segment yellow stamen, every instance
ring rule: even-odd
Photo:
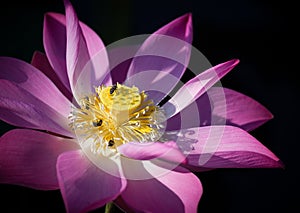
[[[117,153],[117,147],[128,142],[142,142],[157,141],[161,136],[164,130],[164,113],[158,106],[154,105],[153,100],[147,100],[147,96],[144,92],[140,92],[136,86],[130,87],[119,84],[111,86],[100,86],[95,88],[96,93],[85,97],[80,100],[80,108],[74,108],[70,115],[71,125],[77,135],[80,139],[79,142],[82,143],[89,139],[93,139],[92,148],[93,153],[103,154],[107,156]]]

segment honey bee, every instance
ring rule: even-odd
[[[114,141],[113,140],[109,140],[108,145],[110,147],[112,147],[114,145]]]
[[[113,94],[116,89],[117,89],[117,85],[115,84],[111,87],[110,92],[110,94]]]
[[[92,123],[94,127],[100,127],[101,126],[103,121],[100,119],[98,120],[92,122]]]

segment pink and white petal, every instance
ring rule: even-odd
[[[75,98],[77,100],[81,98],[86,94],[93,91],[95,85],[111,84],[111,78],[109,74],[107,53],[103,45],[96,55],[91,56],[88,48],[95,44],[87,45],[85,35],[89,35],[93,31],[86,32],[84,34],[74,9],[69,1],[65,0],[66,24],[66,57],[68,77],[70,81],[70,85]],[[92,43],[95,40],[96,36],[92,35],[88,37]],[[98,48],[93,48],[92,52],[94,53]]]
[[[138,143],[135,142],[127,143],[119,147],[118,146],[118,151],[123,155],[129,158],[131,158],[137,160],[149,160],[158,158],[172,162],[179,163],[185,163],[186,161],[186,157],[182,154],[181,150],[177,147],[176,143],[172,141],[168,141],[170,142],[163,142],[165,143],[160,142]]]
[[[21,85],[10,81],[1,79],[0,82],[0,119],[10,124],[17,126],[36,129],[45,130],[69,137],[73,137],[73,133],[72,133],[68,124],[69,123],[68,118],[63,116],[49,106],[38,99],[30,93],[18,85]]]
[[[182,87],[179,90],[169,101],[164,107],[166,111],[167,119],[173,116],[189,105],[203,94],[209,89],[238,64],[240,60],[234,59],[221,64],[220,64],[209,69],[201,73],[197,76],[189,81]]]
[[[67,86],[71,92],[67,68],[67,64],[71,64],[74,63],[73,66],[78,66],[75,64],[79,63],[82,69],[77,72],[82,72],[85,65],[90,59],[94,58],[94,60],[90,61],[90,66],[93,66],[93,73],[89,73],[80,74],[82,79],[84,75],[89,74],[87,75],[95,74],[94,79],[100,85],[101,78],[105,85],[111,83],[110,76],[105,77],[103,72],[104,72],[108,65],[108,59],[104,44],[98,35],[93,30],[83,23],[79,22],[74,11],[70,13],[74,19],[74,23],[70,21],[74,26],[76,35],[67,37],[66,22],[66,18],[64,15],[57,13],[48,13],[45,15],[44,26],[44,44],[47,55],[52,66],[66,86]],[[78,49],[74,50],[74,55],[70,58],[66,58],[67,52],[71,52],[72,45]],[[69,45],[67,45],[67,40],[70,40]],[[75,61],[81,56],[80,61]]]
[[[101,39],[92,29],[82,22],[78,21],[81,28],[87,47],[90,56],[91,62],[90,60],[86,68],[84,69],[89,69],[90,67],[94,70],[95,79],[92,83],[97,86],[102,84],[107,85],[111,85],[112,81],[111,76],[109,72],[109,63],[108,54],[106,50],[106,48],[102,40]]]
[[[247,131],[250,131],[258,127],[273,117],[271,113],[263,106],[252,98],[230,89],[219,87],[212,87],[195,101],[175,115],[167,120],[167,131],[174,130],[185,129],[202,126],[217,125],[230,125],[239,127]]]
[[[245,131],[237,127],[229,126],[208,126],[206,127],[193,128],[186,130],[189,134],[185,134],[184,130],[179,131],[180,135],[177,141],[178,146],[183,148],[184,152],[189,153],[187,157],[188,163],[192,167],[209,168],[255,168],[278,167],[282,167],[282,164],[278,158],[268,149],[255,138]]]
[[[159,103],[175,86],[182,76],[189,62],[191,51],[191,45],[193,33],[192,32],[192,18],[191,14],[186,14],[176,19],[163,27],[148,37],[138,50],[133,59],[128,71],[126,83],[128,85],[134,85],[138,87],[142,90],[148,91],[149,96],[155,103]]]
[[[69,114],[72,104],[59,90],[52,81],[40,71],[30,64],[20,60],[12,58],[6,57],[0,57],[0,64],[1,70],[0,75],[0,79],[4,79],[12,82],[18,85],[19,88],[31,94],[37,99],[43,103],[47,105],[55,111],[62,116],[67,118]]]
[[[46,54],[50,64],[65,87],[71,92],[71,90],[67,73],[66,60],[66,35],[65,18],[62,14],[52,13],[46,13],[44,17],[43,41]]]
[[[201,183],[197,177],[184,168],[180,167],[181,172],[168,170],[162,175],[158,177],[154,175],[152,179],[127,180],[127,185],[121,196],[122,200],[135,212],[197,212],[198,203],[202,194],[202,187]],[[146,170],[140,161],[136,161],[134,165],[135,169],[140,172],[148,173],[150,177],[153,171]],[[122,161],[124,172],[131,172],[132,162]]]
[[[101,170],[90,161],[86,157],[82,151],[70,151],[59,156],[57,164],[57,173],[61,191],[65,204],[67,212],[87,212],[102,206],[111,201],[117,198],[124,189],[126,185],[126,180],[109,174]],[[109,166],[116,170],[116,165],[111,161]]]
[[[59,77],[58,77],[56,72],[53,69],[50,64],[46,55],[45,54],[38,51],[35,51],[33,56],[32,59],[31,64],[38,69],[44,73],[55,85],[68,99],[68,100],[72,100],[73,97],[69,89],[66,88]]]
[[[59,189],[56,172],[56,164],[57,158],[62,152],[78,149],[79,147],[74,141],[34,130],[16,129],[10,131],[3,135],[0,139],[0,183],[13,184],[20,185],[41,190],[52,190]]]

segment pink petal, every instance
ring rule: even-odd
[[[234,59],[211,68],[201,73],[197,76],[189,81],[182,87],[180,89],[169,101],[164,107],[166,110],[166,114],[167,118],[171,117],[179,112],[190,104],[203,94],[210,88],[225,75],[235,67],[239,62],[239,60]]]
[[[16,129],[10,131],[3,135],[0,139],[0,183],[6,183],[20,185],[42,190],[51,190],[59,188],[56,173],[56,165],[57,157],[62,153],[66,151],[77,149],[79,148],[76,143],[69,139],[66,139],[45,133],[32,130]]]
[[[65,117],[68,117],[72,104],[46,76],[41,72],[37,69],[31,65],[23,61],[17,59],[6,57],[0,57],[0,66],[1,68],[0,79],[4,79],[16,83],[22,89],[30,93],[36,98],[47,105],[60,114]]]
[[[83,34],[83,29],[80,25],[76,14],[71,4],[68,0],[65,0],[66,24],[66,57],[68,77],[70,81],[70,85],[74,95],[76,99],[80,98],[90,92],[94,91],[94,87],[103,84],[111,84],[111,80],[110,76],[108,72],[108,60],[106,51],[103,44],[99,40],[96,35],[94,35],[92,30],[86,31]],[[87,39],[91,43],[87,46]],[[97,47],[94,46],[101,44],[101,46]],[[99,42],[93,43],[98,40]],[[89,50],[89,47],[93,49]],[[89,55],[93,53],[95,55]]]
[[[185,108],[179,112],[175,115],[166,120],[168,121],[167,122],[166,131],[178,130],[183,129],[188,129],[188,128],[204,126],[211,125],[212,121],[212,114],[213,102],[208,95],[208,91],[202,95],[195,101],[190,104]],[[171,108],[168,108],[169,112],[171,111]],[[169,104],[168,107],[172,106],[173,105]],[[220,122],[220,124],[224,124],[224,122]],[[175,107],[172,109],[175,110]]]
[[[126,39],[125,39],[108,46],[107,51],[109,59],[110,67],[110,73],[112,77],[113,81],[113,83],[122,83],[126,81],[128,70],[131,64],[133,58],[140,46],[138,45],[127,45],[128,40]],[[136,42],[133,36],[132,41]],[[129,40],[130,42],[130,37]]]
[[[44,73],[55,85],[69,100],[72,100],[73,95],[69,92],[71,91],[65,87],[61,80],[51,66],[46,55],[38,51],[35,51],[31,62],[32,65]]]
[[[95,74],[96,80],[99,80],[98,84],[102,84],[99,79],[102,79],[104,74],[102,72],[108,65],[107,55],[104,44],[98,35],[93,30],[83,23],[79,22],[72,7],[67,13],[70,13],[69,32],[72,27],[75,34],[73,35],[67,34],[66,29],[66,18],[64,15],[56,13],[48,13],[45,15],[44,26],[44,44],[47,55],[52,66],[66,87],[70,88],[67,66],[75,66],[70,70],[70,76],[74,71],[74,67],[78,66],[76,72],[88,72],[83,74],[78,73],[79,80],[83,80],[82,75],[89,74],[87,75]],[[94,66],[93,71],[97,69],[97,73],[89,73],[89,71],[83,69],[87,62],[94,57],[94,61],[90,62],[90,66]],[[105,85],[111,83],[109,75],[104,81]],[[69,52],[69,56],[66,61],[67,52]],[[69,8],[72,6],[67,3]],[[78,81],[77,77],[74,81]]]
[[[177,132],[172,134],[177,135],[177,143],[185,152],[190,154],[187,157],[189,166],[203,168],[254,168],[277,167],[281,167],[282,165],[279,159],[269,150],[262,144],[247,132],[239,128],[231,126],[209,126],[207,127],[193,128],[186,130],[180,130],[180,137]]]
[[[49,106],[38,99],[30,93],[19,86],[20,84],[1,79],[0,82],[0,119],[10,124],[17,126],[28,128],[38,129],[45,130],[66,136],[73,137],[73,134],[70,130],[68,123],[69,123],[68,119],[60,114]]]
[[[202,194],[202,186],[198,178],[193,174],[181,167],[180,171],[169,171],[163,175],[155,178],[140,180],[127,180],[127,187],[121,195],[124,202],[135,212],[197,212],[197,206]],[[123,162],[123,165],[125,172],[131,172],[131,167],[135,166],[137,171],[149,173],[149,177],[153,171],[147,171],[139,161],[137,161],[133,166],[131,161],[127,166],[127,162]]]
[[[67,212],[87,212],[102,206],[118,197],[121,192],[123,191],[126,184],[125,180],[109,174],[101,170],[89,161],[81,151],[70,151],[59,156],[57,164],[58,179],[64,201],[66,206]],[[116,165],[111,160],[111,165],[112,169],[115,169]]]
[[[272,118],[272,114],[263,106],[259,103],[251,98],[235,91],[225,88],[217,87],[213,87],[195,101],[174,116],[167,120],[167,131],[173,130],[186,129],[194,127],[214,125],[230,125],[237,126],[247,131],[253,130]]]
[[[70,91],[71,91],[68,77],[67,73],[66,62],[66,37],[65,18],[63,15],[54,13],[46,13],[44,18],[44,22],[43,39],[45,51],[51,65],[59,78],[65,87]]]
[[[188,13],[174,20],[161,28],[154,33],[154,34],[158,34],[165,35],[177,38],[185,41],[189,43],[192,43],[193,37],[192,15],[191,13]]]
[[[247,131],[253,130],[261,125],[267,121],[273,118],[273,116],[266,108],[256,101],[251,98],[247,96],[230,89],[224,88],[220,88],[216,87],[209,90],[208,94],[210,98],[213,102],[213,116],[226,119],[226,124],[237,126]],[[224,97],[225,93],[226,106],[223,101]]]
[[[135,55],[129,68],[127,76],[126,84],[138,86],[142,90],[149,91],[149,96],[155,103],[159,103],[175,86],[180,79],[188,65],[191,53],[192,31],[192,19],[191,14],[186,14],[174,20],[157,31],[147,38]]]
[[[125,156],[133,159],[140,160],[149,160],[153,159],[158,158],[169,161],[179,163],[184,163],[186,158],[182,153],[177,146],[175,142],[171,141],[162,143],[160,142],[138,143],[133,143],[135,142],[125,144],[119,147],[118,146],[118,151]]]

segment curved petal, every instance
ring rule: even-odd
[[[169,161],[179,163],[185,163],[185,157],[177,146],[175,142],[171,141],[167,142],[163,142],[165,143],[157,142],[142,143],[138,143],[130,142],[132,143],[127,143],[119,147],[118,146],[118,151],[125,156],[133,159],[140,160],[149,160],[153,159],[158,158]]]
[[[87,45],[87,39],[91,42],[95,41],[97,37],[93,34],[91,35],[92,30],[83,32],[83,28],[80,26],[79,21],[73,7],[69,1],[65,0],[66,24],[66,58],[68,77],[70,81],[70,85],[75,98],[78,100],[88,93],[94,90],[94,86],[97,86],[103,84],[111,84],[111,78],[108,72],[108,59],[106,51],[104,45],[98,47],[94,47],[90,50],[88,49],[98,43]],[[97,52],[96,54],[92,55],[90,54]],[[84,37],[88,35],[87,38]]]
[[[167,118],[171,117],[179,112],[190,104],[203,94],[210,88],[225,75],[235,67],[240,61],[236,59],[234,59],[221,64],[220,64],[209,69],[201,73],[197,76],[186,83],[179,90],[169,101],[168,103],[164,105],[165,111],[166,109],[166,114]]]
[[[80,72],[87,72],[82,75],[90,75],[95,74],[95,80],[100,81],[102,79],[106,85],[107,84],[111,83],[110,76],[103,80],[104,77],[104,72],[108,65],[108,59],[104,44],[98,35],[93,30],[83,23],[78,21],[77,17],[71,5],[67,2],[68,8],[68,13],[70,17],[68,22],[69,30],[66,30],[66,18],[64,15],[57,13],[46,13],[44,20],[44,44],[47,56],[51,64],[58,76],[67,88],[71,91],[69,80],[70,76],[75,78],[74,81],[77,82],[79,76],[82,81],[84,79]],[[90,66],[93,66],[93,72],[96,70],[95,73],[90,73],[83,68],[87,63],[91,63]],[[76,79],[73,75],[76,69]],[[67,65],[71,69],[67,72]],[[95,60],[90,61],[93,57]],[[67,58],[67,51],[69,56]],[[102,82],[98,82],[99,85]]]
[[[57,173],[62,195],[66,206],[67,212],[86,212],[102,206],[118,197],[123,190],[126,184],[125,180],[109,174],[103,171],[90,162],[81,151],[70,151],[59,156],[57,164]],[[111,165],[112,169],[115,169],[116,165],[111,160]]]
[[[16,83],[1,79],[0,82],[0,119],[1,119],[10,124],[22,127],[29,128],[45,130],[66,136],[73,137],[73,134],[70,130],[67,117],[64,117],[50,107],[22,88]]]
[[[174,136],[177,137],[177,144],[186,152],[190,154],[187,157],[188,161],[188,165],[203,168],[253,168],[276,167],[281,167],[282,164],[278,158],[262,144],[247,132],[239,128],[231,126],[208,126],[206,127],[194,128],[188,129],[188,134],[183,131],[179,131],[180,135],[174,131],[172,139],[174,140]],[[188,151],[187,147],[191,147]]]
[[[26,91],[39,100],[50,107],[54,110],[59,114],[67,118],[69,114],[72,104],[46,76],[41,72],[30,64],[20,60],[12,58],[6,57],[0,57],[0,64],[1,70],[0,75],[0,79],[4,79],[12,82],[18,84],[18,87]]]
[[[186,14],[176,19],[163,27],[148,37],[138,50],[133,59],[128,71],[126,83],[128,85],[134,85],[143,90],[148,91],[150,97],[155,103],[159,103],[175,86],[182,76],[189,62],[191,51],[191,45],[193,33],[192,32],[192,19],[191,14]]]
[[[127,180],[127,184],[126,188],[121,195],[123,201],[136,212],[197,212],[197,206],[202,194],[202,186],[198,178],[187,170],[181,167],[182,172],[176,171],[169,171],[162,176],[150,179],[142,180]],[[136,161],[134,165],[123,161],[124,172],[131,172],[131,168],[133,165],[138,172],[147,172],[150,176],[153,171],[145,170],[140,161]]]
[[[70,139],[66,139],[45,133],[32,130],[17,129],[9,131],[0,138],[0,183],[6,183],[20,185],[36,189],[45,190],[53,190],[59,188],[56,173],[56,165],[57,157],[62,153],[66,151],[77,149],[79,148],[77,144]]]
[[[56,73],[51,66],[46,55],[38,51],[35,51],[33,56],[32,59],[31,64],[38,69],[44,73],[55,85],[68,99],[68,100],[72,100],[72,96],[73,97],[69,89],[66,88],[59,77],[58,77]]]
[[[55,13],[46,13],[44,17],[43,41],[46,54],[50,64],[65,87],[70,91],[71,91],[68,77],[67,73],[66,62],[66,35],[65,18],[63,15]]]
[[[195,101],[174,116],[167,120],[167,130],[178,130],[183,128],[185,129],[194,127],[214,125],[230,125],[239,127],[247,131],[250,131],[258,127],[273,117],[271,113],[263,106],[252,98],[230,89],[219,87],[213,87]],[[199,115],[197,120],[197,115]]]

